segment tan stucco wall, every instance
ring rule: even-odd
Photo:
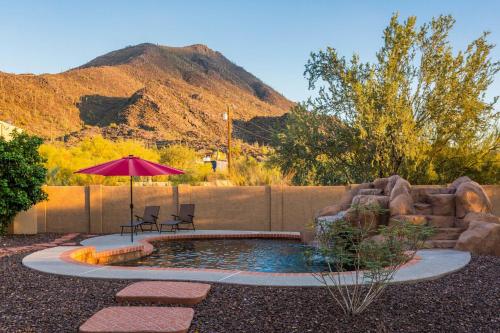
[[[196,226],[201,229],[218,229],[241,230],[270,230],[269,201],[269,187],[261,186],[233,187],[235,186],[219,187],[191,186],[179,186],[179,203],[191,203],[195,204]]]
[[[37,213],[36,209],[29,209],[31,210],[21,212],[17,215],[13,222],[10,226],[8,232],[14,234],[38,234],[37,221]]]
[[[160,221],[169,219],[171,214],[177,213],[178,203],[192,203],[196,205],[195,222],[198,229],[207,229],[258,230],[289,231],[302,231],[310,224],[316,211],[328,205],[336,203],[349,188],[348,186],[234,186],[220,187],[182,185],[177,187],[161,186],[134,186],[134,213],[141,216],[146,205],[160,205]],[[121,224],[128,224],[130,219],[129,200],[129,186],[108,186],[94,185],[92,186],[46,186],[45,190],[49,196],[48,201],[39,204],[27,212],[19,215],[11,229],[14,233],[51,232],[77,232],[106,233],[119,232]],[[494,214],[500,216],[500,185],[484,185],[485,190],[492,201]]]
[[[71,232],[88,232],[89,208],[87,197],[88,187],[80,186],[47,186],[43,189],[48,195],[48,200],[41,203],[36,206],[37,214],[37,223],[39,232],[54,232],[58,233]]]
[[[320,209],[324,207],[338,202],[344,193],[349,190],[349,187],[343,186],[296,186],[288,187],[283,187],[283,226],[281,230],[286,231],[301,231],[308,227],[312,224],[315,213]]]

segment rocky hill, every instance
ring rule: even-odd
[[[246,130],[240,130],[242,137],[252,131],[252,119],[274,119],[286,113],[293,103],[247,71],[231,62],[220,53],[200,44],[184,47],[170,47],[151,44],[140,44],[105,54],[81,66],[59,74],[19,75],[0,72],[0,120],[6,120],[30,132],[49,138],[63,138],[69,142],[91,134],[100,133],[110,138],[134,138],[157,142],[185,142],[192,145],[219,145],[223,142],[225,126],[221,115],[230,105],[234,120]]]

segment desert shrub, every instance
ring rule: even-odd
[[[47,185],[83,185],[94,184],[117,185],[129,182],[127,177],[106,177],[95,175],[74,174],[79,169],[127,156],[131,154],[155,162],[161,163],[185,171],[184,175],[154,177],[154,181],[169,182],[173,185],[184,184],[196,185],[224,180],[229,180],[236,185],[255,185],[278,184],[286,183],[279,169],[270,165],[265,161],[259,161],[252,157],[248,157],[238,150],[233,155],[234,172],[230,175],[225,171],[214,172],[210,163],[203,163],[202,154],[185,145],[171,145],[159,150],[148,148],[141,142],[129,140],[110,141],[100,136],[86,138],[74,146],[67,146],[62,143],[49,143],[41,145],[39,150],[45,161],[45,165],[48,170],[46,181]],[[213,158],[221,160],[225,158],[225,153],[214,153]]]
[[[171,145],[160,150],[160,163],[164,164],[183,170],[185,174],[173,176],[169,176],[169,180],[175,185],[184,183],[194,185],[209,181],[211,179],[213,172],[211,164],[202,162],[202,156],[192,148],[182,145]]]
[[[38,151],[38,147],[42,144],[42,140],[35,136],[31,136],[24,134],[15,133],[11,141],[7,141],[0,136],[0,235],[4,234],[8,226],[19,212],[29,209],[30,207],[46,198],[46,194],[42,189],[45,180],[46,170],[43,164],[44,160]]]
[[[85,138],[75,146],[67,147],[61,143],[47,144],[41,145],[39,151],[46,161],[45,165],[48,170],[47,177],[47,185],[78,185],[97,184],[114,185],[128,182],[128,177],[106,177],[94,175],[73,174],[79,169],[127,156],[131,154],[155,162],[159,162],[159,155],[157,150],[145,147],[143,143],[137,141],[127,140],[111,141],[99,136],[89,138]]]
[[[234,161],[233,167],[233,171],[229,176],[229,178],[233,184],[241,186],[246,185],[250,185],[255,186],[260,185],[283,184],[289,183],[288,182],[287,178],[283,176],[280,169],[270,165],[264,161],[258,161],[252,157],[245,157],[243,156]]]
[[[349,220],[342,218],[330,224],[322,224],[317,234],[318,248],[320,254],[324,257],[329,269],[325,272],[314,272],[313,275],[325,286],[333,300],[341,307],[345,314],[353,315],[361,313],[375,300],[379,297],[401,267],[415,256],[416,251],[421,248],[426,240],[434,232],[430,226],[416,225],[401,221],[392,221],[390,226],[380,226],[376,231],[373,227],[373,216],[380,213],[379,207],[362,207],[363,211],[357,216],[368,216],[367,219]],[[352,271],[352,274],[340,274],[347,271]]]

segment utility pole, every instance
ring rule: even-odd
[[[228,122],[227,123],[227,153],[228,169],[228,173],[231,174],[231,147],[231,126],[232,128],[231,119],[231,112],[229,104],[227,107],[227,112],[223,114],[223,119]]]

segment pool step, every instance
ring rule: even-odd
[[[211,286],[210,284],[185,282],[157,281],[144,281],[134,283],[124,288],[116,294],[116,298],[117,302],[136,302],[162,304],[173,304],[192,305],[197,304],[206,298]]]

